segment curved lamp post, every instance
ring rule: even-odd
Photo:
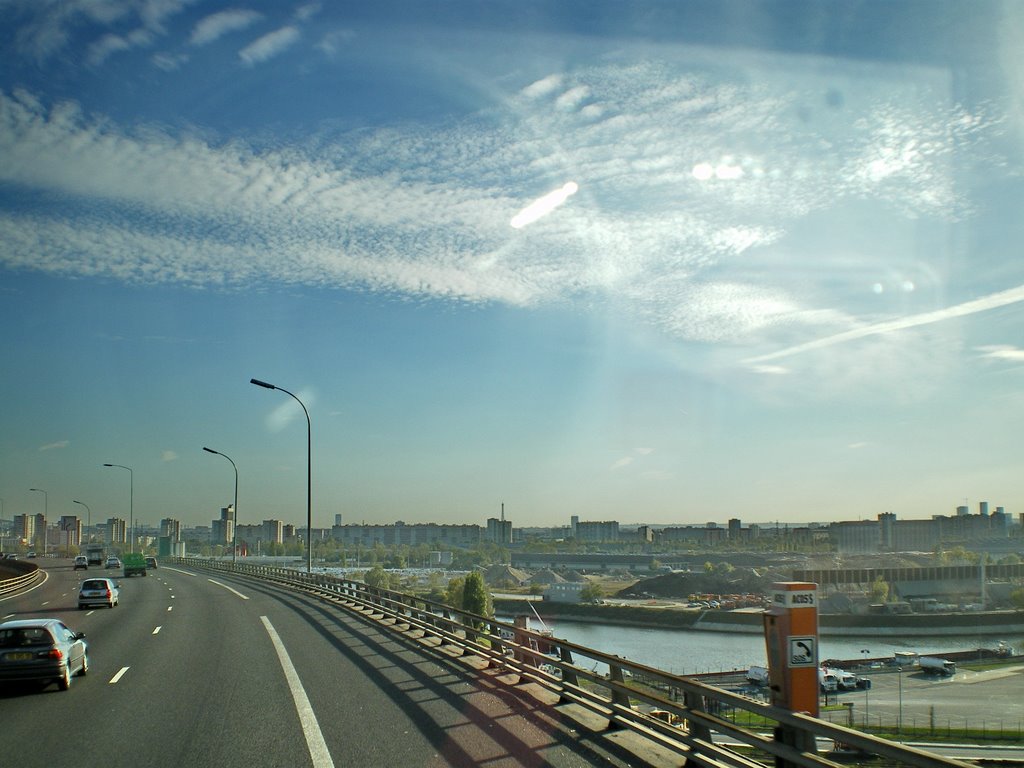
[[[288,390],[260,380],[252,378],[249,383],[268,389],[281,391],[293,398],[302,408],[307,420],[307,572],[312,573],[312,526],[311,503],[311,425],[308,412],[305,406],[299,398]]]
[[[81,505],[85,507],[87,511],[87,517],[88,521],[87,526],[87,533],[91,528],[91,510],[88,505],[82,502],[77,500],[73,500],[73,504],[74,503]],[[91,534],[87,534],[87,540],[91,541]]]
[[[135,539],[133,512],[133,470],[129,467],[120,464],[104,463],[103,467],[115,467],[125,469],[130,472],[130,527],[131,531],[130,538],[130,547],[129,552],[134,553],[134,537]]]
[[[29,491],[40,492],[44,494],[44,522],[42,534],[43,542],[43,551],[44,557],[47,552],[47,533],[48,511],[48,495],[45,490],[36,488],[30,488]]]
[[[232,560],[233,566],[236,562],[237,546],[237,531],[238,523],[237,506],[238,484],[238,474],[237,467],[232,459],[227,455],[204,446],[203,451],[213,454],[222,456],[229,461],[234,469],[235,477],[233,512],[234,517],[232,531]]]

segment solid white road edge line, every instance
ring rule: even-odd
[[[212,579],[208,579],[208,581],[216,585],[224,588],[233,593],[239,597],[244,600],[248,600],[249,597],[239,592],[231,587],[227,585]]]
[[[314,768],[334,768],[334,764],[324,739],[314,712],[287,651],[275,629],[266,616],[260,616],[262,621],[276,651],[283,670],[296,707]]]
[[[123,667],[110,679],[109,684],[116,684],[127,671],[128,671],[129,667]]]

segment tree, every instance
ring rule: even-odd
[[[600,600],[604,595],[604,590],[600,583],[596,582],[588,582],[586,586],[580,591],[580,599],[585,602],[595,602]]]
[[[1019,588],[1012,591],[1009,596],[1011,602],[1016,609],[1020,610],[1024,610],[1024,588]]]
[[[461,607],[463,603],[463,597],[465,582],[465,577],[454,577],[448,583],[446,593],[446,603],[455,608]]]
[[[872,603],[884,603],[888,601],[890,586],[879,574],[872,584],[869,591],[869,596]]]
[[[385,571],[381,565],[375,564],[364,576],[364,582],[371,587],[383,589],[391,589],[391,576]]]
[[[486,617],[491,617],[493,613],[493,606],[490,594],[485,585],[482,572],[473,571],[465,577],[462,599],[462,610]]]

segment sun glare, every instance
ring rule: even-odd
[[[510,223],[513,228],[519,229],[532,223],[546,215],[561,205],[571,196],[577,192],[579,186],[574,182],[568,182],[564,186],[545,195],[524,208],[517,215],[512,218]]]

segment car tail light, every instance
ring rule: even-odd
[[[112,596],[111,590],[109,589],[107,589],[105,595],[106,593],[106,597],[109,598]]]
[[[49,650],[45,655],[47,658],[54,659],[59,661],[63,659],[63,652],[59,649],[54,648]]]

